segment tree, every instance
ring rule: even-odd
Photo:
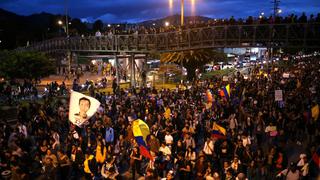
[[[213,61],[226,61],[227,59],[226,55],[224,53],[216,51],[209,49],[201,49],[199,50],[194,50],[175,52],[169,53],[165,53],[161,55],[161,62],[165,62],[166,63],[170,62],[178,64],[183,64],[183,65],[187,70],[187,78],[188,80],[192,80],[195,76],[195,71],[196,69],[201,67],[207,63]]]
[[[98,31],[99,29],[99,31],[103,30],[103,22],[100,20],[96,20],[93,25],[93,29],[94,31]]]
[[[88,31],[87,27],[85,23],[81,22],[81,20],[77,18],[73,19],[72,18],[71,25],[69,27],[71,32],[74,31],[76,35],[78,33],[79,35],[86,34]]]
[[[54,73],[55,69],[53,62],[49,60],[49,58],[43,54],[35,52],[19,52],[7,51],[4,51],[0,52],[0,76],[2,76],[10,79],[19,78],[24,79],[35,80],[45,76],[47,76],[53,73]]]

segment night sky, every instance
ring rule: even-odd
[[[124,22],[138,22],[151,19],[163,18],[170,15],[179,13],[180,0],[172,0],[174,9],[169,8],[169,0],[0,0],[0,8],[22,15],[29,15],[35,13],[46,12],[56,14],[64,14],[66,3],[67,5],[70,17],[75,17],[92,21],[100,19],[107,23]],[[192,0],[196,2],[196,4],[193,12],[192,9],[191,0],[185,0],[186,16],[193,14],[216,18],[228,18],[232,16],[237,18],[246,17],[250,15],[258,17],[260,12],[264,12],[268,17],[272,12],[272,7],[271,0]],[[282,0],[279,7],[283,10],[283,15],[294,13],[300,15],[305,11],[308,15],[313,13],[315,15],[320,12],[320,0]]]

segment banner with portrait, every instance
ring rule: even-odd
[[[97,111],[100,105],[100,102],[96,99],[78,92],[74,91],[72,91],[70,96],[69,115],[69,120],[74,124],[80,127],[92,117]]]

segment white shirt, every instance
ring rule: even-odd
[[[173,143],[173,139],[172,135],[168,134],[170,135],[165,135],[165,140],[166,144],[172,144]]]
[[[212,155],[214,150],[214,145],[212,140],[210,140],[208,144],[208,141],[206,141],[204,146],[203,150],[206,155]]]
[[[26,138],[27,136],[27,130],[25,125],[20,125],[19,127],[18,125],[19,133],[22,133]]]
[[[159,151],[163,153],[165,155],[171,155],[171,151],[169,147],[168,146],[162,147],[162,145],[159,149]]]

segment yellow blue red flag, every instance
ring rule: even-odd
[[[220,91],[220,96],[225,97],[228,99],[229,99],[230,95],[230,84],[226,85],[228,86],[223,87]]]
[[[133,127],[132,125],[133,133],[133,134],[139,147],[141,155],[142,155],[152,160],[154,160],[153,159],[148,149],[146,141],[147,137],[150,133],[148,125],[143,121],[139,119],[134,121],[133,122]]]
[[[208,89],[206,93],[207,97],[207,101],[208,103],[212,103],[213,99],[213,97],[211,91]]]
[[[215,122],[213,124],[212,132],[212,136],[217,138],[224,139],[226,138],[226,129],[219,125]]]

